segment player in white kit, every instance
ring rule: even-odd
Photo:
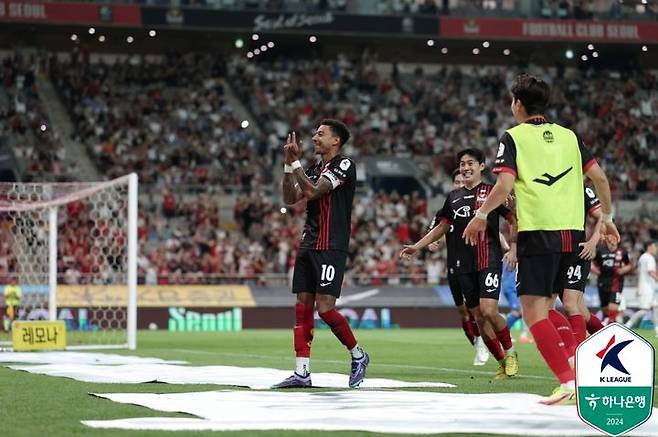
[[[658,335],[658,301],[655,295],[658,278],[658,274],[656,270],[656,261],[655,257],[658,250],[658,247],[655,242],[650,242],[645,245],[645,252],[639,257],[637,269],[638,279],[637,291],[640,310],[635,313],[625,325],[630,328],[641,321],[651,307],[653,310],[653,319],[657,337]]]

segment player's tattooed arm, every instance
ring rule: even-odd
[[[303,196],[308,200],[315,200],[333,189],[332,181],[325,177],[320,177],[317,183],[313,183],[300,167],[292,172]]]
[[[311,200],[315,200],[333,189],[332,181],[325,177],[320,177],[316,183],[310,180],[299,163],[302,156],[301,146],[297,141],[295,131],[288,137],[288,141],[284,148],[286,163],[289,163],[293,168],[292,174],[296,184],[294,185],[304,199]]]
[[[292,205],[298,202],[304,197],[301,190],[297,184],[295,183],[295,179],[292,173],[285,173],[282,182],[282,187],[283,199],[284,203],[288,205]]]
[[[295,182],[295,176],[287,170],[286,171],[282,180],[282,190],[284,203],[288,205],[292,205],[298,202],[304,197],[299,187]],[[298,159],[292,135],[288,135],[287,141],[284,147],[284,161],[286,166],[290,166],[294,160]]]

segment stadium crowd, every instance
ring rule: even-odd
[[[10,139],[17,158],[23,167],[24,181],[38,180],[43,181],[60,181],[69,180],[76,172],[75,165],[65,165],[65,149],[62,145],[57,131],[53,129],[45,113],[36,82],[37,75],[46,72],[47,67],[43,62],[43,58],[33,54],[25,55],[15,53],[1,58],[0,79],[0,135]]]
[[[111,62],[90,63],[84,52],[79,52],[65,60],[51,59],[51,76],[68,108],[74,123],[78,128],[76,139],[86,145],[102,173],[111,178],[136,170],[142,183],[161,185],[181,184],[225,187],[238,186],[248,187],[255,174],[265,178],[272,173],[263,170],[272,166],[271,158],[263,151],[263,144],[253,130],[242,129],[231,108],[225,101],[223,84],[224,68],[222,58],[209,55],[170,53],[157,61],[134,62],[136,58],[128,57]]]
[[[491,161],[501,132],[512,123],[506,90],[512,74],[501,67],[416,67],[380,64],[372,53],[353,58],[342,55],[331,61],[279,59],[272,61],[231,58],[226,66],[219,56],[192,54],[147,60],[125,57],[113,62],[90,63],[88,53],[81,51],[65,60],[49,57],[47,61],[17,56],[3,60],[2,92],[14,105],[2,105],[1,128],[20,139],[29,134],[39,139],[34,146],[16,150],[28,162],[29,174],[71,176],[76,172],[62,168],[57,140],[44,116],[35,85],[36,72],[49,72],[77,128],[76,138],[87,146],[102,173],[109,178],[131,171],[139,172],[140,182],[163,194],[163,202],[143,205],[140,220],[140,237],[144,250],[140,262],[142,279],[151,283],[215,281],[262,277],[261,273],[286,276],[293,261],[303,222],[303,204],[282,212],[279,199],[263,196],[259,187],[272,185],[276,158],[286,134],[292,129],[308,137],[321,117],[337,117],[349,125],[354,137],[343,152],[357,160],[368,155],[391,155],[416,159],[434,195],[448,193],[457,150],[468,147],[485,148]],[[607,172],[616,198],[658,191],[658,114],[655,73],[627,71],[557,70],[543,73],[557,85],[550,116],[579,132]],[[390,281],[417,282],[443,274],[443,255],[431,255],[406,265],[395,257],[403,243],[417,240],[429,221],[428,203],[417,194],[373,193],[356,196],[348,280],[357,283]],[[237,227],[221,222],[208,188],[238,186],[246,193],[237,197],[234,219]],[[225,77],[266,135],[262,137],[253,129],[243,129],[224,97]],[[621,225],[622,239],[634,249],[658,233],[657,225],[637,219]],[[61,267],[62,273],[85,272],[83,254]],[[188,184],[207,195],[185,196],[167,189]],[[74,242],[79,237],[62,233]]]
[[[234,209],[235,219],[239,226],[235,229],[221,223],[217,204],[204,195],[179,199],[167,191],[160,205],[150,204],[140,212],[138,222],[140,253],[138,262],[140,283],[157,284],[249,283],[263,285],[281,285],[287,283],[299,244],[304,221],[304,201],[283,211],[278,202],[270,202],[258,193],[239,196]],[[424,234],[430,221],[426,202],[417,195],[404,196],[380,192],[356,197],[355,202],[346,283],[363,285],[400,285],[445,283],[445,253],[441,251],[434,253],[426,252],[411,261],[402,260],[397,256],[403,245],[416,241]],[[110,283],[125,273],[120,266],[124,264],[118,257],[126,254],[118,249],[125,243],[125,235],[108,221],[89,221],[89,210],[82,202],[75,202],[60,213],[59,271],[64,283]],[[622,237],[622,244],[635,259],[640,254],[644,242],[658,239],[658,223],[649,219],[636,219],[618,222]],[[0,246],[0,278],[6,278],[16,267],[16,260],[7,243]],[[100,239],[108,249],[95,249],[93,242]]]
[[[306,133],[312,132],[318,119],[329,116],[340,119],[352,128],[355,138],[345,153],[349,156],[390,155],[431,159],[433,165],[424,167],[426,177],[435,194],[445,192],[442,187],[454,165],[454,156],[458,150],[469,147],[484,148],[492,160],[499,136],[512,123],[506,89],[514,72],[501,67],[463,67],[417,68],[409,71],[397,65],[392,65],[390,74],[367,53],[357,60],[341,56],[327,64],[326,60],[282,60],[253,62],[243,58],[234,58],[228,67],[231,83],[260,124],[270,133],[270,147],[276,147],[290,130]],[[658,192],[658,155],[656,77],[652,72],[632,72],[557,70],[554,75],[544,70],[545,78],[556,84],[550,116],[573,128],[591,148],[610,177],[616,198],[647,192]]]

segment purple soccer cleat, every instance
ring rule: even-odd
[[[351,366],[351,372],[349,380],[349,388],[358,388],[363,381],[366,375],[366,370],[369,364],[369,356],[364,350],[364,356],[359,359],[353,359]]]
[[[311,377],[310,374],[303,376],[299,375],[298,373],[294,372],[291,376],[285,379],[281,382],[272,386],[271,389],[296,388],[303,388],[312,387]]]

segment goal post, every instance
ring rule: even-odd
[[[134,173],[109,181],[84,183],[0,183],[0,286],[2,290],[10,283],[21,290],[15,318],[23,320],[65,320],[67,328],[67,349],[113,348],[136,349],[137,307],[138,178]],[[3,311],[0,329],[0,344],[10,343],[10,333],[5,329],[9,324],[8,316]],[[7,307],[4,297],[0,292],[3,306]]]

